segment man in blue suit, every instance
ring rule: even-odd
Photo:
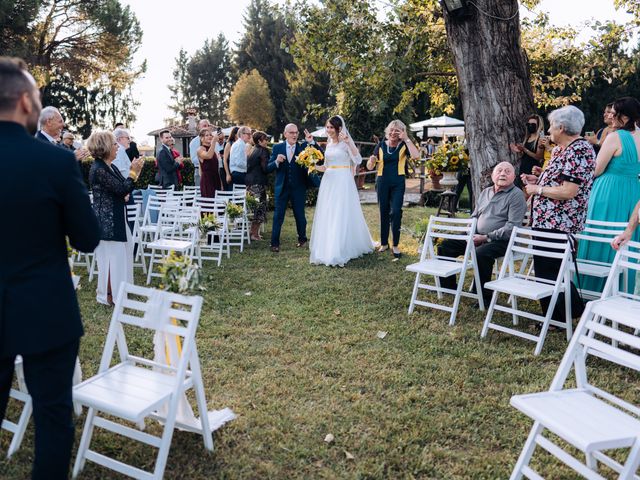
[[[89,196],[72,152],[33,137],[41,108],[40,94],[23,61],[0,56],[0,143],[3,147],[0,156],[0,165],[4,174],[0,177],[0,218],[7,229],[0,237],[0,421],[4,417],[13,376],[15,356],[21,355],[27,387],[33,401],[33,414],[35,429],[35,451],[32,479],[67,479],[75,430],[72,417],[72,380],[80,338],[83,332],[79,309],[68,263],[66,236],[74,248],[86,252],[92,252],[100,241],[100,228],[90,203]],[[17,157],[29,161],[14,161]]]
[[[309,176],[306,168],[299,165],[295,161],[298,154],[303,151],[306,147],[315,143],[312,135],[305,129],[305,142],[298,143],[298,127],[294,124],[287,124],[284,130],[284,141],[274,146],[270,160],[267,167],[268,172],[276,171],[275,190],[275,206],[271,242],[271,250],[278,253],[280,249],[280,234],[287,206],[290,200],[296,224],[298,240],[297,247],[303,247],[307,244],[305,208],[306,194],[308,186],[319,186],[319,178],[315,175]]]

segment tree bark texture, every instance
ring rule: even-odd
[[[467,15],[457,18],[449,15],[443,6],[448,42],[452,53],[456,70],[465,121],[465,134],[469,151],[474,194],[477,199],[482,189],[489,185],[492,168],[501,161],[508,161],[519,167],[520,155],[512,153],[508,147],[511,142],[522,142],[525,134],[525,120],[528,115],[535,113],[527,57],[521,45],[520,25],[517,0],[474,0],[475,5],[467,4]]]

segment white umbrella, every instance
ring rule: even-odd
[[[415,132],[422,131],[424,127],[440,127],[444,128],[464,126],[464,121],[445,115],[441,116],[432,118],[418,122],[410,124],[410,129]]]
[[[321,127],[311,133],[312,136],[322,138],[326,138],[329,136],[327,136],[325,127]]]

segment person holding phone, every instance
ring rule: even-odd
[[[544,152],[545,148],[541,141],[544,131],[544,121],[540,116],[535,114],[529,116],[526,121],[526,133],[523,143],[513,143],[509,145],[512,152],[520,154],[520,174],[528,175],[533,173],[533,167],[540,167],[544,158]],[[522,188],[523,183],[516,178],[516,185]]]
[[[202,197],[214,198],[216,191],[222,189],[219,173],[218,157],[216,153],[216,146],[218,142],[218,137],[209,128],[201,129],[199,137],[201,144],[197,151],[197,161],[200,166],[201,175],[200,180],[200,189]]]

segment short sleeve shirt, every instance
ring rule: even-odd
[[[578,194],[571,200],[557,200],[544,196],[535,195],[533,199],[532,214],[532,224],[534,228],[553,230],[576,234],[583,230],[587,213],[589,196],[594,179],[595,163],[595,153],[591,145],[585,140],[580,137],[565,148],[557,146],[553,149],[551,159],[539,179],[537,185],[544,187],[556,187],[567,181],[578,185]]]

